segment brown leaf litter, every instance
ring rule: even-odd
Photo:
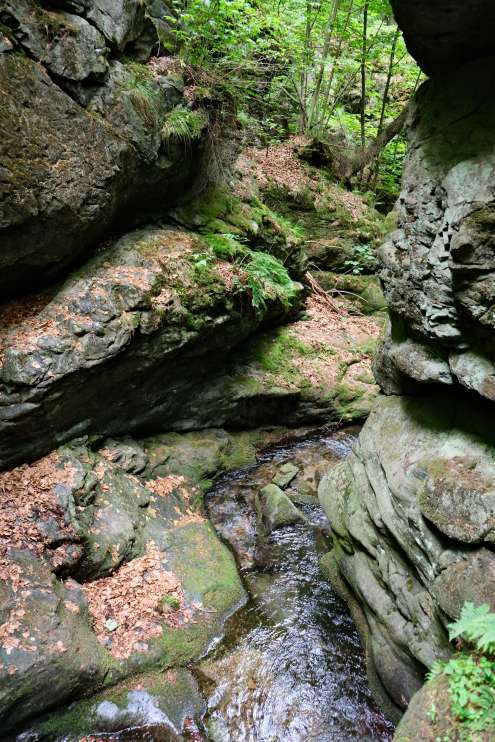
[[[272,183],[286,188],[290,191],[295,192],[310,188],[313,182],[305,166],[297,156],[295,148],[308,142],[305,137],[293,137],[286,142],[262,149],[251,147],[246,148],[241,154],[237,162],[237,169],[243,178],[254,177],[260,187],[263,188]],[[245,195],[242,182],[237,187],[241,198]]]
[[[190,614],[185,606],[185,597],[180,583],[174,574],[164,568],[164,556],[153,541],[149,541],[144,556],[137,558],[119,567],[112,575],[94,581],[83,586],[92,618],[93,626],[99,642],[106,646],[115,659],[124,659],[136,652],[145,652],[148,648],[148,642],[162,634],[164,623],[172,627],[177,627],[189,620]],[[169,596],[177,601],[178,609],[173,611],[164,601],[165,596]]]
[[[57,453],[52,453],[30,465],[22,465],[10,471],[0,473],[0,579],[9,581],[14,591],[23,584],[18,567],[12,564],[8,557],[8,549],[28,549],[40,558],[47,553],[47,540],[40,529],[43,524],[54,520],[59,530],[60,539],[70,541],[76,538],[74,532],[64,521],[64,515],[53,492],[53,488],[58,484],[72,485],[74,473],[72,467],[66,464],[62,467]]]
[[[352,372],[347,382],[359,381],[358,377],[372,377],[372,357],[370,353],[359,352],[357,359],[356,347],[379,337],[381,329],[379,324],[371,318],[361,314],[352,314],[349,302],[338,298],[332,299],[330,304],[321,297],[312,293],[307,299],[306,308],[307,318],[294,323],[289,328],[290,334],[315,351],[327,350],[331,352],[320,354],[316,359],[302,355],[296,355],[292,362],[303,376],[313,384],[328,386],[335,384],[340,378],[343,366],[351,366]]]

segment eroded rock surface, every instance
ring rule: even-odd
[[[23,303],[6,305],[1,343],[0,393],[1,397],[0,460],[3,467],[41,455],[63,441],[88,432],[113,435],[153,424],[153,419],[160,429],[174,428],[186,416],[192,389],[215,371],[231,350],[265,321],[283,318],[300,301],[302,286],[289,280],[283,287],[269,281],[264,284],[265,302],[259,310],[251,306],[251,291],[242,269],[226,261],[220,261],[198,236],[178,230],[151,228],[128,234],[78,272],[46,299],[46,305],[32,317]]]
[[[485,428],[484,410],[470,401],[457,400],[454,408],[450,399],[388,397],[378,400],[362,431],[357,448],[350,458],[327,476],[320,485],[319,495],[330,521],[334,538],[332,559],[345,583],[357,600],[361,630],[367,638],[368,660],[376,691],[386,693],[396,709],[405,709],[411,697],[422,684],[424,672],[437,660],[448,657],[453,650],[448,641],[446,624],[458,617],[464,601],[495,604],[495,556],[491,550],[495,512],[495,460],[492,435]]]
[[[24,0],[0,4],[0,11],[8,45],[0,56],[0,142],[2,164],[0,222],[0,288],[2,295],[22,293],[31,285],[40,285],[61,273],[82,254],[91,251],[103,237],[163,213],[180,196],[184,197],[201,165],[202,137],[192,138],[186,146],[161,134],[168,113],[177,106],[192,107],[183,97],[184,82],[171,68],[141,64],[128,56],[123,64],[112,59],[112,44],[104,34],[122,47],[135,36],[132,18],[139,14],[142,27],[148,12],[146,3],[69,3],[66,10]],[[138,59],[146,62],[158,34],[153,30],[149,51]]]
[[[410,148],[398,210],[398,228],[379,250],[383,265],[381,273],[387,301],[392,314],[391,339],[383,350],[388,360],[405,377],[401,385],[407,393],[407,378],[423,382],[456,383],[473,390],[490,400],[494,398],[494,369],[493,361],[495,326],[493,319],[494,286],[493,229],[495,206],[493,179],[495,156],[492,133],[495,122],[495,107],[486,92],[495,82],[495,63],[490,59],[460,67],[449,79],[427,81],[421,88],[414,102],[409,126]],[[406,341],[415,344],[419,351],[436,356],[436,369],[431,366],[426,374],[421,371],[422,362],[410,362],[410,369],[401,360],[400,346]],[[391,374],[378,366],[378,380],[385,389]]]

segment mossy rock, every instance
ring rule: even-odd
[[[490,742],[495,738],[495,722],[480,732],[475,732],[467,726],[466,727],[457,720],[452,711],[448,677],[440,674],[435,680],[426,683],[412,698],[407,710],[397,728],[394,737],[394,742],[415,742],[419,740],[427,742]]]
[[[294,277],[301,276],[305,269],[305,262],[300,231],[282,216],[275,213],[267,206],[256,198],[247,203],[225,188],[213,185],[199,198],[190,203],[175,209],[170,213],[174,220],[185,227],[196,230],[203,234],[213,236],[231,235],[250,245],[253,249],[269,253],[280,259]]]
[[[160,725],[164,732],[169,729],[173,740],[178,739],[175,730],[182,731],[186,719],[200,718],[204,710],[204,703],[194,677],[185,669],[179,668],[169,672],[156,672],[137,676],[110,689],[101,692],[89,699],[74,703],[67,709],[50,715],[32,725],[29,730],[40,735],[43,740],[54,742],[63,740],[67,742],[77,742],[84,736],[99,734],[111,734],[129,728]]]
[[[275,484],[269,484],[263,488],[257,496],[255,502],[258,518],[263,530],[268,533],[283,527],[306,521],[301,512],[297,509],[289,497]]]
[[[372,314],[386,311],[387,305],[378,277],[371,275],[358,275],[334,273],[326,271],[315,271],[313,275],[318,284],[326,291],[335,295],[339,295],[350,301],[354,301],[364,314]]]

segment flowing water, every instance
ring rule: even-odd
[[[204,721],[209,737],[217,742],[302,742],[306,740],[345,742],[352,740],[390,740],[394,730],[377,708],[367,684],[364,654],[358,635],[346,607],[320,573],[319,558],[328,548],[326,519],[314,496],[316,483],[321,474],[348,454],[356,438],[353,432],[341,431],[279,448],[264,456],[259,465],[224,478],[209,495],[207,502],[210,517],[223,539],[229,543],[237,557],[250,598],[246,606],[229,620],[224,640],[200,666],[197,674],[207,699],[207,711]],[[286,491],[305,514],[308,523],[283,528],[262,539],[257,533],[254,501],[256,493],[272,479],[280,465],[290,460],[300,471]]]
[[[224,637],[202,662],[191,668],[174,672],[170,688],[176,688],[160,700],[144,690],[129,692],[127,708],[121,709],[109,701],[99,702],[92,711],[100,727],[84,739],[141,742],[169,742],[180,739],[220,742],[346,742],[352,740],[392,740],[393,730],[376,705],[367,684],[364,652],[347,608],[321,574],[319,559],[329,549],[328,524],[316,496],[318,481],[325,472],[348,455],[359,431],[349,429],[330,433],[322,433],[280,445],[265,453],[256,465],[221,478],[206,499],[208,515],[222,538],[234,552],[248,595],[247,603],[227,621]],[[266,533],[259,527],[255,506],[256,494],[275,478],[306,518],[303,522]],[[18,742],[54,740],[30,730],[16,738]],[[57,742],[74,739],[64,734]]]

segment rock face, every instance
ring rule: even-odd
[[[302,287],[288,278],[284,287],[266,282],[264,307],[256,310],[250,302],[251,290],[242,271],[226,261],[219,261],[200,236],[172,229],[149,228],[128,235],[86,265],[55,292],[33,308],[31,304],[13,303],[4,309],[0,379],[1,409],[0,442],[0,464],[2,468],[43,454],[63,441],[87,433],[119,434],[146,427],[174,428],[186,417],[192,389],[216,369],[232,347],[242,341],[264,321],[285,316],[289,306],[297,307]]]
[[[455,0],[437,0],[433,3],[428,0],[418,0],[413,4],[405,0],[392,0],[392,5],[397,21],[403,32],[411,54],[428,74],[449,73],[454,66],[470,60],[489,56],[495,53],[494,37],[495,27],[495,10],[490,0],[470,0],[460,3]]]
[[[186,146],[161,134],[168,113],[180,104],[186,105],[182,93],[184,82],[169,71],[161,72],[127,58],[125,65],[112,59],[111,44],[98,29],[82,16],[24,1],[0,3],[1,19],[10,34],[11,49],[0,53],[0,86],[3,94],[0,109],[0,141],[2,168],[0,183],[0,287],[1,295],[18,293],[57,275],[115,228],[122,230],[163,212],[181,195],[185,196],[201,161],[201,140],[193,138]],[[133,21],[126,16],[126,8],[144,14],[144,5],[120,2],[122,30],[107,31],[117,17],[104,14],[108,4],[115,13],[119,3],[94,2],[91,7],[107,20],[100,25],[109,34],[116,33],[122,48],[125,38],[132,38]]]
[[[319,495],[330,521],[334,537],[333,557],[345,582],[356,596],[363,614],[371,674],[387,692],[396,708],[403,709],[422,682],[424,673],[436,659],[449,657],[450,651],[445,625],[458,616],[464,601],[495,604],[495,556],[490,549],[494,537],[495,513],[495,458],[493,454],[494,437],[488,437],[482,408],[460,399],[454,408],[450,399],[388,397],[378,401],[363,429],[358,446],[350,459],[328,475],[320,485]]]
[[[494,290],[493,223],[495,216],[495,195],[492,182],[495,165],[495,154],[491,133],[495,124],[495,104],[486,98],[486,88],[495,82],[495,62],[474,62],[461,68],[447,81],[425,83],[415,101],[411,116],[409,157],[398,207],[398,229],[379,251],[383,264],[382,276],[386,298],[392,314],[391,342],[384,353],[393,361],[395,349],[407,339],[425,352],[432,348],[442,369],[438,368],[433,377],[418,380],[449,384],[458,383],[492,400],[495,396],[493,359],[495,322],[493,315]],[[406,371],[399,363],[395,364],[399,372],[415,379],[414,371]],[[385,387],[387,382],[379,372],[379,379]]]
[[[349,602],[366,643],[371,681],[392,716],[399,717],[423,682],[425,673],[435,661],[451,654],[446,625],[457,618],[465,601],[495,605],[494,517],[495,513],[495,460],[492,428],[495,374],[495,275],[493,231],[495,216],[495,149],[494,144],[495,106],[486,92],[495,81],[493,53],[493,5],[486,2],[405,3],[397,0],[393,4],[413,54],[433,78],[424,83],[413,101],[409,121],[409,150],[397,212],[397,228],[379,250],[382,283],[390,314],[390,327],[383,338],[375,364],[375,377],[388,398],[378,398],[350,459],[321,483],[320,496],[331,522],[334,546],[325,563],[333,581]],[[417,715],[434,696],[425,688],[396,738],[437,739],[442,732]]]

